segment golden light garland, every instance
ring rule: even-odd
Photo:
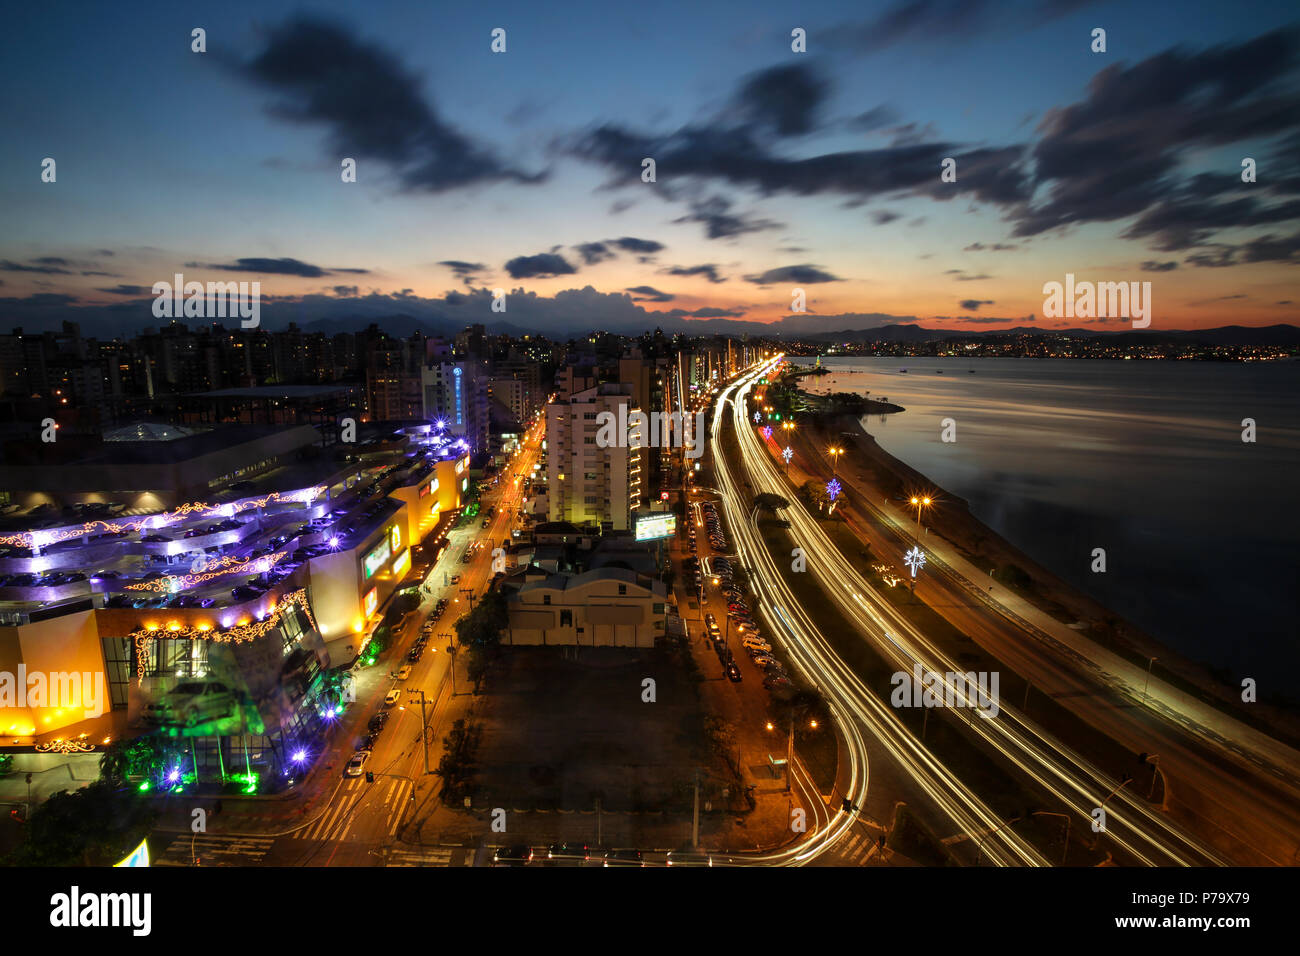
[[[300,607],[306,615],[311,629],[317,628],[305,588],[283,595],[267,617],[260,621],[242,621],[233,627],[218,630],[207,624],[183,625],[178,621],[171,621],[166,625],[146,624],[132,633],[137,659],[137,685],[142,684],[145,674],[145,663],[149,642],[159,638],[215,641],[221,643],[242,643],[252,641],[264,636],[279,625],[284,612],[294,605]]]
[[[219,570],[175,576],[166,576],[154,580],[125,585],[124,590],[149,590],[163,592],[169,592],[187,589],[225,575],[235,573],[245,573],[256,566],[259,573],[271,569],[287,556],[287,552],[279,552],[273,555],[244,560],[229,555],[208,562],[208,567],[219,566]]]
[[[261,498],[253,498],[222,504],[203,502],[186,503],[169,512],[137,517],[120,521],[97,519],[72,527],[24,532],[0,536],[0,544],[29,548],[42,547],[81,537],[100,530],[106,531],[135,533],[168,525],[188,516],[207,511],[231,517],[251,508],[262,508],[269,502],[301,502],[309,504],[328,490],[326,486],[319,485],[288,492],[273,492]]]
[[[37,752],[46,753],[55,753],[63,755],[78,753],[87,753],[92,752],[96,749],[94,744],[87,743],[82,739],[66,739],[60,738],[53,741],[44,743],[35,743],[34,748]],[[82,734],[83,738],[87,735]]]

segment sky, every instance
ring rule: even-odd
[[[1087,327],[1089,320],[1044,318],[1044,283],[1065,279],[1151,282],[1152,330],[1295,322],[1300,241],[1300,21],[1291,3],[935,0],[895,3],[444,4],[424,2],[230,3],[15,4],[0,42],[0,327],[49,328],[68,318],[99,335],[154,327],[152,285],[181,273],[190,281],[260,281],[267,326],[399,314],[458,327],[473,321],[558,334],[589,329],[834,330],[910,322],[957,329]],[[1242,183],[1242,158],[1256,160],[1256,182]],[[206,53],[191,50],[193,28],[206,30]],[[956,160],[956,182],[941,181],[943,159]],[[342,182],[343,159],[356,160],[356,182]],[[792,51],[792,30],[805,31],[807,52]],[[505,314],[490,311],[495,289],[505,290]],[[1105,29],[1106,52],[1092,51],[1094,28]],[[55,159],[55,182],[41,181],[44,159]],[[492,52],[494,28],[505,30],[505,52]],[[655,159],[655,182],[642,181],[644,158]],[[793,312],[794,289],[803,289],[807,312]]]

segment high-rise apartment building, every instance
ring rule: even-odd
[[[599,525],[603,531],[631,529],[633,513],[643,496],[642,431],[627,428],[630,413],[638,410],[630,385],[609,383],[597,385],[546,406],[548,517],[550,521],[567,521],[577,525]]]

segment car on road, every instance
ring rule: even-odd
[[[732,682],[740,683],[743,679],[740,669],[733,659],[728,662],[725,667],[725,673],[727,678]]]
[[[368,729],[372,734],[376,734],[382,731],[387,722],[389,715],[386,711],[380,711],[371,717],[367,725]]]
[[[387,693],[384,700],[384,704],[387,708],[393,706],[400,701],[402,693],[400,689],[394,688]]]
[[[524,866],[533,860],[533,852],[531,847],[523,845],[498,848],[493,855],[493,864],[499,866]]]
[[[763,685],[767,690],[784,689],[789,689],[792,685],[788,678],[784,676],[768,676],[763,680]]]
[[[586,844],[563,843],[549,845],[547,852],[547,861],[587,861],[590,857],[590,849]]]
[[[344,775],[348,777],[358,777],[362,775],[365,766],[371,755],[371,751],[366,749],[356,752],[346,765]]]
[[[403,665],[397,672],[395,676],[397,680],[405,680],[410,677],[412,670],[411,665]]]
[[[461,574],[453,574],[450,579],[450,583],[453,585],[459,584],[461,579]]]

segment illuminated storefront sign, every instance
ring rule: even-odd
[[[363,557],[363,565],[367,579],[373,576],[377,570],[387,562],[391,556],[392,552],[389,541],[386,537],[379,546]]]
[[[377,596],[377,589],[372,588],[364,597],[364,608],[366,617],[370,617],[376,612],[378,599]]]
[[[411,560],[409,548],[401,552],[393,562],[393,571],[395,576],[399,579],[405,576],[411,566]]]
[[[456,462],[455,469],[456,474],[460,474],[465,471],[469,463],[469,457],[468,455]]]
[[[401,548],[401,535],[400,526],[395,524],[390,528],[389,537],[389,542],[393,553],[398,552]]]

